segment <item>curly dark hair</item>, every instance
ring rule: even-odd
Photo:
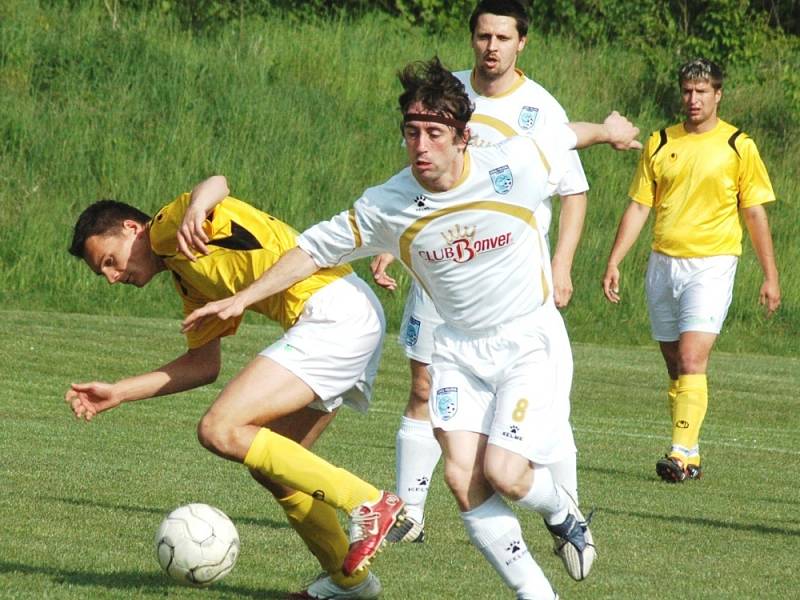
[[[411,63],[397,74],[404,91],[398,99],[401,112],[405,115],[412,104],[419,101],[431,112],[466,123],[469,121],[474,109],[474,105],[470,100],[462,83],[447,69],[441,63],[438,56],[434,56],[430,61],[419,61]],[[464,129],[457,129],[458,135],[463,135]]]
[[[88,238],[97,235],[113,235],[122,229],[124,220],[133,220],[143,225],[148,223],[151,219],[147,214],[134,207],[119,201],[108,199],[103,199],[92,204],[81,213],[74,227],[72,242],[68,250],[71,255],[81,259],[85,258],[85,243]]]

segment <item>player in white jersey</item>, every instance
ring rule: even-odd
[[[190,330],[210,314],[225,319],[242,313],[252,303],[276,293],[320,268],[387,251],[399,258],[433,299],[446,321],[436,332],[432,366],[433,424],[444,455],[446,481],[457,502],[469,537],[519,599],[552,599],[558,596],[524,544],[520,523],[503,497],[541,514],[557,542],[557,550],[572,578],[581,579],[589,573],[595,554],[592,535],[582,514],[565,490],[555,484],[546,465],[570,450],[563,443],[569,429],[567,397],[558,387],[559,332],[564,325],[551,300],[552,286],[543,239],[534,215],[535,208],[554,191],[562,175],[568,148],[608,142],[618,149],[641,147],[634,139],[639,130],[614,112],[603,125],[575,123],[534,139],[518,137],[487,148],[467,147],[472,106],[460,83],[435,59],[410,65],[399,75],[404,91],[399,100],[403,116],[403,132],[411,165],[380,186],[367,189],[350,210],[307,230],[298,239],[298,247],[286,252],[272,269],[247,288],[229,298],[208,304],[185,318],[184,327]]]
[[[534,135],[543,128],[568,121],[566,112],[551,94],[516,68],[517,57],[526,45],[529,20],[525,10],[516,0],[482,0],[475,8],[470,19],[471,42],[475,56],[474,69],[453,73],[463,84],[475,108],[469,123],[471,145],[495,144],[515,135]],[[400,541],[424,541],[424,508],[432,476],[441,454],[430,424],[429,408],[430,378],[427,367],[431,362],[434,329],[443,322],[429,297],[415,282],[409,288],[400,329],[399,341],[409,359],[411,382],[408,402],[396,437],[396,492],[406,503],[408,533]],[[588,185],[577,151],[571,151],[568,156],[567,168],[555,191],[561,198],[559,234],[552,263],[554,290],[553,299],[559,308],[566,306],[572,296],[571,266],[583,226]],[[557,481],[565,486],[577,501],[578,495],[575,448],[573,453],[550,467]],[[548,196],[535,211],[536,220],[549,245],[548,233],[552,219],[552,200]],[[392,287],[395,281],[384,274],[391,259],[383,255],[372,262],[377,280]],[[566,339],[561,364],[571,363],[571,349]],[[563,371],[565,389],[571,386],[572,368]]]

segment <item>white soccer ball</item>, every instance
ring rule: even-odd
[[[238,533],[232,521],[220,510],[206,504],[194,503],[179,507],[166,516],[156,534],[155,543],[158,562],[171,577],[182,584],[197,587],[205,587],[220,579],[232,570],[239,554],[240,544]]]

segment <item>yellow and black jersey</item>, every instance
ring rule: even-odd
[[[697,257],[741,254],[742,228],[739,219],[739,209],[774,201],[775,197],[767,172],[753,140],[732,125],[720,120],[712,130],[698,134],[687,133],[682,123],[651,134],[647,142],[629,191],[630,197],[637,202],[655,209],[652,250],[675,257]]]
[[[209,239],[209,255],[196,254],[197,260],[192,262],[177,250],[177,233],[190,200],[190,193],[185,193],[161,209],[150,223],[150,241],[153,252],[163,259],[168,270],[172,273],[175,285],[183,300],[185,315],[211,301],[228,297],[250,285],[272,266],[288,250],[296,246],[297,233],[293,228],[272,216],[232,197],[225,198],[207,218],[203,228]],[[351,268],[346,265],[322,269],[312,276],[297,283],[288,289],[251,306],[250,309],[265,315],[287,329],[294,324],[302,312],[305,302],[317,291],[329,283],[352,272]],[[199,347],[218,337],[235,334],[242,317],[223,321],[216,318],[207,319],[198,329],[187,334],[189,348]]]

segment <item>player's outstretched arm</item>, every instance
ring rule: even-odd
[[[636,138],[639,134],[639,128],[634,126],[628,119],[614,110],[602,123],[572,122],[568,124],[577,137],[576,150],[598,144],[608,144],[617,150],[642,149],[642,145]]]
[[[117,407],[122,403],[180,392],[213,382],[218,375],[221,363],[220,339],[216,339],[196,349],[191,349],[184,354],[160,368],[151,372],[120,380],[114,383],[101,382],[73,383],[65,394],[64,399],[77,418],[89,421],[98,413]]]
[[[742,213],[751,239],[752,244],[764,274],[764,280],[759,292],[759,303],[765,307],[768,316],[772,315],[779,307],[781,302],[781,294],[772,238],[766,210],[762,204],[742,209]]]
[[[627,254],[639,235],[650,213],[650,207],[646,206],[632,200],[621,219],[608,261],[602,284],[605,297],[611,302],[616,304],[620,302],[620,274],[618,266]]]
[[[203,228],[207,215],[229,194],[229,190],[226,178],[220,174],[208,178],[194,187],[191,193],[191,199],[177,233],[178,248],[190,261],[195,261],[194,250],[198,251],[205,255],[208,254],[207,244],[209,239]]]
[[[308,253],[297,246],[288,251],[270,268],[248,287],[227,298],[209,303],[193,312],[185,318],[182,324],[182,329],[184,333],[198,327],[202,320],[210,316],[215,316],[223,320],[242,315],[247,307],[277,293],[281,292],[298,282],[309,277],[320,269]]]

